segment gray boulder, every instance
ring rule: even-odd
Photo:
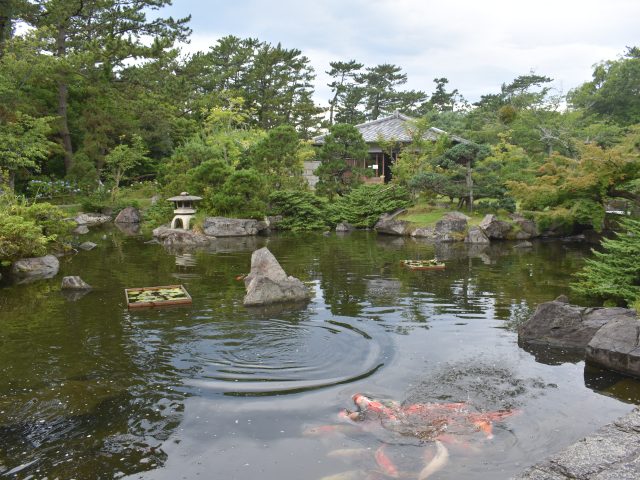
[[[190,230],[178,229],[173,229],[166,227],[159,227],[153,230],[152,234],[160,243],[166,247],[174,247],[179,248],[183,247],[187,248],[208,246],[213,239],[210,237]]]
[[[265,217],[265,221],[267,225],[267,227],[271,230],[278,230],[279,226],[279,225],[283,220],[283,216],[281,215],[275,215],[273,216],[269,216]]]
[[[472,227],[468,232],[464,240],[465,243],[476,244],[489,244],[490,242],[489,238],[486,235],[483,230],[478,227]]]
[[[514,224],[519,228],[515,235],[515,239],[520,240],[526,240],[540,236],[539,235],[539,231],[535,222],[526,218],[519,214],[512,213],[508,216]]]
[[[553,301],[540,304],[530,319],[520,326],[518,330],[518,340],[520,344],[544,345],[554,347],[580,349],[585,349],[599,329],[613,320],[621,318],[635,319],[635,311],[623,308],[590,308],[571,305],[559,298]]]
[[[596,332],[586,348],[586,361],[618,372],[640,378],[640,321],[636,316],[626,312],[614,318]]]
[[[414,229],[411,233],[411,236],[417,238],[422,238],[427,240],[438,241],[438,236],[436,232],[434,227],[422,227]]]
[[[94,226],[103,224],[108,222],[112,220],[112,216],[96,213],[83,213],[74,218],[75,222],[79,225]]]
[[[153,195],[150,200],[151,205],[155,205],[161,200],[161,196],[156,194],[157,195]]]
[[[496,216],[492,214],[487,214],[483,219],[479,225],[489,239],[506,239],[513,228],[512,225],[504,221],[498,220]]]
[[[254,219],[238,219],[222,217],[206,217],[203,227],[204,233],[209,236],[221,237],[248,236],[257,235],[260,230],[260,226],[258,221]]]
[[[310,299],[310,293],[302,282],[298,279],[287,275],[271,252],[264,247],[253,252],[251,259],[251,270],[244,280],[247,293],[244,299],[244,306],[259,306],[287,302],[301,302]]]
[[[89,228],[85,225],[78,225],[73,231],[74,234],[83,235],[88,233],[89,232]]]
[[[18,279],[44,279],[53,277],[58,273],[59,267],[59,261],[54,255],[47,255],[42,257],[26,258],[15,261],[11,266],[11,274]]]
[[[88,251],[94,249],[97,245],[97,244],[92,242],[86,241],[88,242],[83,242],[83,243],[79,245],[79,248],[83,250]]]
[[[469,217],[459,212],[448,212],[433,226],[422,227],[414,229],[411,233],[411,237],[422,238],[439,243],[444,243],[460,241],[465,239],[468,226]]]
[[[335,231],[338,232],[349,232],[355,230],[354,226],[347,222],[341,222],[336,226]]]
[[[138,209],[134,207],[127,207],[122,210],[118,214],[114,221],[115,223],[128,224],[137,224],[141,222],[141,217],[140,213]]]
[[[62,280],[61,288],[64,290],[88,290],[92,288],[90,285],[85,282],[78,276],[65,276]]]
[[[393,212],[382,214],[375,225],[374,230],[379,233],[390,235],[402,236],[410,234],[410,223],[403,220],[396,220],[396,217],[405,212],[406,212],[406,209],[399,209]]]
[[[634,411],[573,444],[562,451],[527,469],[521,474],[513,478],[517,480],[573,480],[577,479],[608,480],[635,480],[639,478],[640,443],[637,436],[640,431],[640,411],[637,407]]]

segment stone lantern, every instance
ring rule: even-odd
[[[179,195],[168,199],[168,201],[174,202],[175,206],[174,213],[175,215],[171,223],[171,229],[182,229],[189,230],[190,222],[196,211],[194,203],[201,200],[201,197],[189,195],[187,192],[183,192]]]

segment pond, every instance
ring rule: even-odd
[[[391,464],[407,478],[416,478],[438,449],[421,424],[404,431],[376,420],[356,423],[338,417],[342,409],[356,409],[351,397],[356,393],[405,405],[465,402],[465,409],[479,414],[501,410],[517,413],[494,423],[492,436],[469,429],[446,443],[450,461],[430,479],[505,479],[628,412],[640,398],[640,387],[635,381],[585,367],[582,361],[562,352],[528,352],[518,347],[515,326],[540,303],[568,293],[569,276],[581,266],[588,248],[557,242],[538,242],[530,249],[514,249],[512,242],[480,248],[459,244],[435,246],[409,239],[378,236],[374,233],[281,235],[268,237],[219,239],[206,252],[176,253],[108,228],[85,236],[99,245],[94,250],[61,259],[61,273],[54,279],[0,288],[0,478],[275,479],[279,480],[387,478]],[[267,245],[288,273],[306,282],[314,295],[310,303],[300,308],[244,309],[244,284],[235,278],[249,271],[251,251]],[[182,284],[193,298],[192,305],[127,310],[124,288]],[[84,296],[64,296],[59,287],[63,275],[79,275],[95,288]],[[445,261],[446,270],[415,271],[402,267],[401,260],[434,258]]]

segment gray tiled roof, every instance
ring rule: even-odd
[[[412,139],[410,134],[411,122],[414,118],[402,114],[396,111],[393,115],[357,125],[355,126],[361,133],[366,143],[376,143],[381,136],[385,140],[393,140],[404,143],[409,143]],[[431,126],[425,133],[423,138],[426,140],[435,140],[447,132]],[[324,143],[325,135],[313,137],[314,144],[320,144]],[[457,136],[450,136],[454,141],[462,143],[467,141]]]

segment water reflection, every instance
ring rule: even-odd
[[[144,238],[124,236],[117,229],[87,234],[100,247],[63,261],[61,275],[80,274],[95,290],[78,301],[68,301],[60,292],[59,278],[0,289],[0,476],[66,478],[113,478],[149,471],[149,479],[218,474],[220,478],[266,478],[297,479],[302,468],[314,479],[336,472],[324,454],[335,449],[335,441],[302,437],[304,426],[335,422],[335,415],[356,390],[369,390],[387,397],[419,401],[450,399],[474,400],[480,408],[493,409],[510,406],[547,413],[532,423],[531,415],[518,419],[496,447],[510,453],[463,459],[472,471],[452,470],[453,478],[488,478],[529,460],[523,452],[541,455],[587,428],[575,416],[589,417],[596,423],[621,409],[616,399],[638,399],[636,382],[605,383],[606,375],[581,377],[582,366],[563,354],[552,359],[539,353],[535,359],[517,347],[513,328],[538,303],[565,294],[570,274],[582,264],[584,251],[579,247],[539,241],[525,251],[513,250],[510,245],[429,244],[420,240],[378,236],[370,232],[354,232],[348,235],[294,235],[218,239],[205,249],[171,254],[160,245],[146,244]],[[310,283],[316,295],[307,304],[256,310],[243,308],[244,284],[234,278],[249,271],[251,252],[267,244],[287,273]],[[127,311],[123,290],[130,287],[174,284],[177,277],[194,299],[189,307]],[[418,272],[402,268],[400,260],[436,257],[446,261],[446,270]],[[376,439],[365,435],[343,439],[354,448],[377,448]],[[558,421],[564,428],[553,442],[538,441]],[[391,455],[422,455],[399,444]],[[241,469],[248,459],[260,465],[255,470]],[[358,462],[343,461],[344,471]],[[531,450],[527,441],[533,434],[536,443]],[[191,461],[199,451],[201,464]]]

